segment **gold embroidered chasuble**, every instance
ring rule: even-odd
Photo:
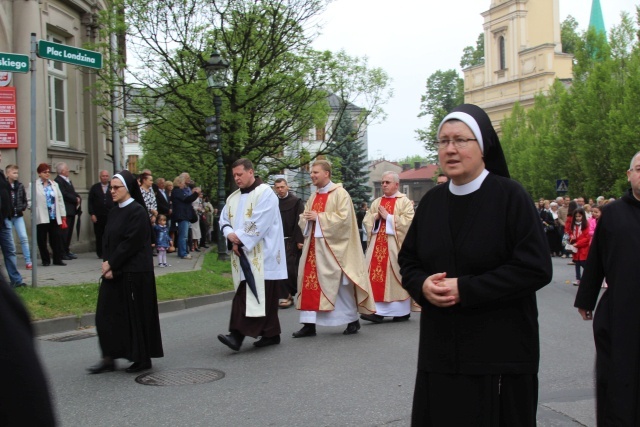
[[[367,212],[363,221],[364,226],[367,233],[369,244],[366,255],[367,267],[376,269],[368,274],[379,275],[386,273],[386,277],[382,278],[385,284],[382,298],[375,298],[380,302],[404,301],[410,297],[401,284],[402,280],[398,263],[398,254],[414,216],[413,204],[403,193],[395,193],[395,204],[393,208],[393,229],[395,234],[386,234],[386,221],[380,218],[380,225],[378,231],[374,233],[374,218],[380,204],[385,202],[385,198],[381,197],[373,201],[370,208]],[[376,261],[383,258],[386,263],[386,268],[381,268]],[[418,306],[413,305],[412,309]]]
[[[310,222],[307,229],[307,222],[301,214],[299,224],[301,229],[307,231],[305,238],[301,260],[299,267],[297,308],[312,311],[334,311],[336,299],[343,274],[354,284],[356,304],[358,312],[367,314],[375,312],[375,306],[361,245],[357,223],[351,198],[341,184],[333,184],[328,193],[323,212],[319,212],[317,221],[324,237],[314,237],[314,222]],[[310,291],[318,283],[321,291],[316,306],[313,310],[304,302],[306,293]],[[310,258],[315,260],[315,269],[317,273],[317,283],[314,277],[305,277],[305,265]],[[305,206],[305,211],[312,211],[317,193],[310,197]],[[315,257],[308,257],[312,239],[314,239]],[[307,272],[314,270],[307,268]]]
[[[255,280],[258,300],[247,287],[246,298],[246,311],[245,315],[248,317],[262,317],[266,315],[266,297],[264,271],[264,261],[263,242],[259,241],[251,250],[245,252],[250,264],[253,275]],[[241,194],[239,189],[229,196],[227,200],[229,219],[235,229],[243,229],[246,234],[259,236],[260,231],[256,223],[252,221],[253,211],[264,191],[272,191],[268,185],[261,185],[249,193],[242,212],[238,212]],[[232,271],[232,275],[236,291],[241,281],[241,270],[239,257],[232,251],[230,252]]]

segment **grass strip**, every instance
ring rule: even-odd
[[[98,283],[93,283],[86,284],[63,286],[50,286],[34,288],[26,287],[15,289],[24,302],[33,320],[42,320],[73,315],[78,316],[87,313],[95,313],[98,291]],[[216,252],[207,252],[205,256],[202,269],[198,271],[176,273],[172,273],[156,277],[156,282],[158,301],[164,301],[204,295],[210,295],[233,290],[233,284],[231,276],[230,262],[218,262]]]

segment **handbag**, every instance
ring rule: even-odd
[[[565,246],[565,250],[569,251],[573,253],[577,253],[578,252],[578,248],[569,243],[568,242]]]
[[[199,221],[198,215],[194,209],[192,209],[190,213],[189,222],[191,223],[195,223]]]
[[[66,221],[66,216],[65,216],[61,218],[61,222],[60,227],[62,229],[66,229],[68,228],[67,219]]]

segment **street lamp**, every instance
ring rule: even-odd
[[[215,109],[215,116],[206,119],[206,140],[210,149],[217,150],[218,186],[218,215],[221,215],[223,209],[225,204],[225,173],[222,154],[222,146],[220,114],[221,101],[220,97],[215,89],[223,89],[226,85],[228,69],[230,65],[229,61],[221,57],[220,53],[215,48],[207,62],[203,65],[207,78],[207,85],[214,95],[213,102]],[[229,260],[225,239],[223,234],[218,228],[217,233],[218,239],[218,260]]]

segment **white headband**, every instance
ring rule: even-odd
[[[438,129],[437,133],[439,136],[441,128],[445,122],[454,119],[460,120],[464,123],[471,129],[475,136],[480,147],[482,154],[484,154],[484,146],[483,141],[482,134],[478,125],[475,119],[470,115],[463,112],[457,111],[449,114],[442,120]]]
[[[116,178],[122,181],[123,184],[127,191],[128,193],[129,191],[129,190],[125,180],[122,175],[118,174],[114,174],[112,178]]]

